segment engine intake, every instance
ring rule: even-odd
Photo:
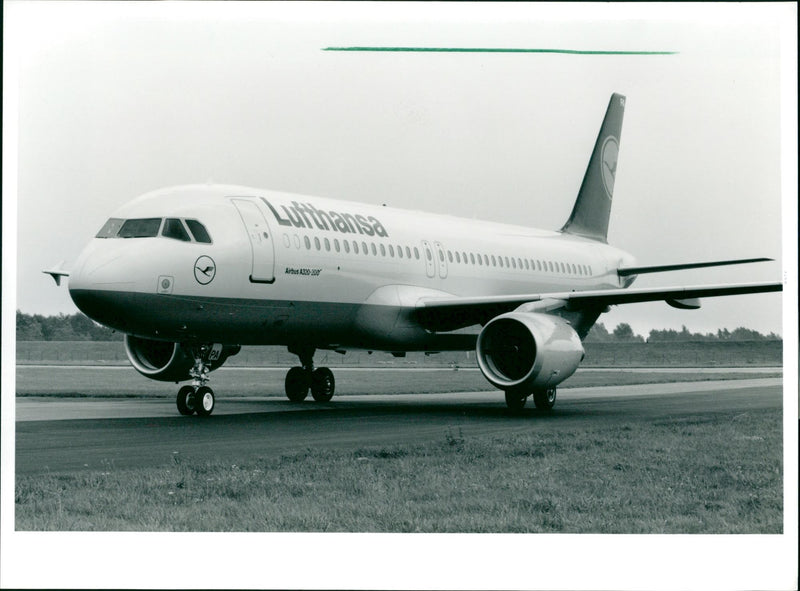
[[[554,387],[573,374],[584,357],[584,350],[577,332],[562,318],[539,313],[511,312],[496,317],[485,326],[478,337],[476,350],[479,367],[488,381],[496,387],[503,390],[517,389],[528,393]]]
[[[125,334],[125,347],[126,353],[134,368],[143,375],[153,380],[176,382],[192,379],[189,372],[194,365],[194,359],[188,347],[185,344],[148,339]],[[224,363],[227,358],[238,353],[241,347],[237,345],[215,345],[206,365],[210,371],[217,369]]]

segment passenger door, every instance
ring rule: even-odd
[[[436,241],[434,243],[438,260],[439,274],[440,278],[446,278],[448,274],[448,262],[446,256],[445,250],[440,242]]]
[[[250,281],[254,283],[265,283],[270,284],[275,281],[274,268],[274,252],[271,232],[261,211],[253,201],[235,198],[231,200],[238,210],[247,232],[251,246],[252,258]]]
[[[426,273],[429,278],[433,278],[435,275],[435,270],[434,255],[430,243],[426,240],[421,241],[423,248],[423,255],[425,258],[426,269]]]

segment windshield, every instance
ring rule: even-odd
[[[122,225],[124,220],[116,218],[110,218],[104,225],[95,237],[100,238],[111,238],[116,237],[117,233]]]
[[[161,225],[161,218],[144,218],[142,219],[130,219],[125,221],[117,234],[117,237],[124,238],[130,238],[153,237],[157,236]]]
[[[133,238],[156,237],[162,228],[162,218],[142,218],[130,219],[110,218],[96,234],[96,238],[106,239],[111,238]],[[161,236],[187,242],[192,242],[211,244],[212,240],[204,225],[198,221],[193,219],[167,218],[163,225]],[[187,232],[187,226],[191,234]]]

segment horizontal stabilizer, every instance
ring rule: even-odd
[[[69,277],[69,272],[63,269],[64,261],[62,261],[53,268],[49,270],[42,270],[43,273],[51,275],[53,278],[57,286],[60,286],[62,277]]]
[[[766,258],[762,258],[740,259],[736,260],[714,261],[695,263],[652,266],[632,267],[618,270],[618,275],[622,277],[649,273],[664,272],[689,269],[750,263],[770,261],[775,259]]]

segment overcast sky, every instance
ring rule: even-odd
[[[86,6],[38,4],[5,6],[25,19],[19,54],[19,94],[17,308],[29,313],[71,313],[77,311],[64,287],[57,289],[42,271],[63,259],[67,269],[114,209],[142,192],[169,185],[212,181],[441,212],[557,230],[570,212],[611,92],[628,95],[608,241],[636,255],[643,265],[764,255],[778,262],[741,267],[642,276],[637,287],[781,279],[780,54],[778,19],[765,10],[683,11],[684,16],[712,13],[698,20],[665,20],[615,8],[587,20],[563,20],[565,14],[522,5],[489,10],[485,7],[368,9],[342,16],[334,9],[316,6],[313,21],[304,10],[255,4],[228,8],[108,4]],[[765,332],[782,332],[779,294],[707,299],[701,311],[676,311],[661,303],[623,306],[600,318],[608,326],[627,321],[642,335],[654,327],[706,331],[743,325]],[[653,56],[467,53],[353,53],[322,51],[327,47],[352,45],[533,48],[678,52]]]

